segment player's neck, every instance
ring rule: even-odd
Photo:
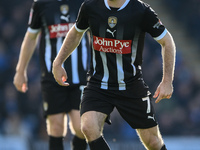
[[[107,0],[109,6],[112,7],[120,8],[125,2],[127,0]]]

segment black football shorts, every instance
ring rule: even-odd
[[[49,82],[43,82],[41,86],[42,86],[43,107],[45,117],[47,117],[47,115],[56,114],[64,112],[67,113],[71,111],[72,109],[79,110],[80,106],[80,101],[83,89],[84,89],[84,86],[80,85],[71,85],[67,87],[58,85],[57,83]]]
[[[81,115],[86,112],[89,111],[94,111],[101,112],[108,115],[108,118],[110,115],[114,108],[116,108],[122,117],[132,128],[137,129],[143,129],[153,127],[157,125],[157,122],[154,113],[154,109],[152,103],[151,97],[148,95],[141,98],[135,98],[133,91],[133,89],[129,89],[124,91],[108,90],[104,90],[99,88],[93,87],[94,88],[89,87],[85,87],[81,103]]]

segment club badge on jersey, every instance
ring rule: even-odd
[[[69,11],[69,6],[67,5],[61,5],[60,8],[60,10],[63,15],[66,15]]]
[[[108,18],[108,24],[110,28],[114,28],[116,26],[117,22],[117,17],[112,16]]]

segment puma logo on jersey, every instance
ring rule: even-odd
[[[111,33],[114,38],[114,32],[116,32],[116,30],[115,30],[112,32],[111,30],[107,29],[106,32]]]
[[[148,119],[153,119],[155,122],[155,120],[154,116],[148,116]]]
[[[69,22],[69,19],[70,15],[66,16],[63,16],[63,15],[59,18],[66,21],[67,22]]]

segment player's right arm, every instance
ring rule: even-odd
[[[68,86],[69,84],[65,82],[67,79],[67,74],[65,70],[62,66],[62,65],[66,59],[70,56],[73,51],[79,44],[81,40],[84,33],[85,32],[78,32],[74,25],[70,30],[66,36],[66,37],[62,45],[60,50],[53,63],[53,65],[52,72],[56,81],[62,86]]]
[[[80,8],[78,16],[75,24],[69,31],[66,36],[59,52],[53,63],[52,74],[53,72],[54,77],[58,84],[59,84],[62,86],[68,86],[69,84],[65,82],[67,79],[67,74],[65,70],[62,66],[62,65],[66,59],[70,56],[73,51],[79,44],[85,31],[89,28],[88,19],[85,11],[87,10],[85,7],[85,3],[83,3]]]
[[[32,33],[28,31],[26,33],[23,41],[21,47],[19,58],[16,68],[16,72],[14,76],[14,80],[13,83],[18,91],[25,93],[26,92],[28,88],[27,83],[28,79],[27,78],[27,67],[35,49],[37,43],[37,39],[38,33]]]

